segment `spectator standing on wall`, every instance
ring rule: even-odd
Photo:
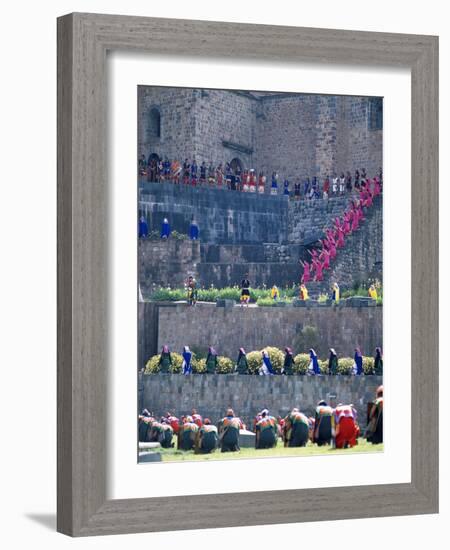
[[[327,174],[324,181],[323,188],[323,198],[326,199],[328,198],[330,190],[330,180],[328,174]]]
[[[351,192],[352,190],[352,179],[351,172],[349,171],[347,171],[346,178],[346,188],[347,192]]]
[[[278,176],[276,172],[274,172],[272,173],[271,186],[271,195],[277,195],[278,191],[278,184],[277,180]]]
[[[170,231],[170,226],[169,222],[167,218],[164,218],[162,223],[161,230],[161,239],[168,239],[170,235],[171,229]]]
[[[183,164],[183,182],[185,185],[189,184],[190,170],[190,164],[188,159],[186,158]]]
[[[354,183],[355,189],[360,189],[360,174],[358,169],[356,169],[355,172],[355,181]]]
[[[194,217],[192,217],[190,225],[189,234],[189,236],[191,240],[198,240],[199,236],[199,230],[198,225]]]
[[[344,172],[342,172],[339,181],[339,192],[341,195],[344,194],[345,189],[345,185],[346,179],[345,181],[345,176]]]
[[[148,235],[148,225],[144,216],[142,216],[140,217],[139,226],[139,238],[146,238]]]
[[[258,192],[262,194],[266,193],[265,192],[266,176],[265,177],[264,172],[261,171],[259,174],[258,183]]]

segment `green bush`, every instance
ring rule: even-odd
[[[187,240],[189,235],[181,233],[175,230],[171,232],[170,237],[176,240]]]
[[[368,375],[370,374],[374,374],[374,358],[372,357],[363,356],[363,370],[364,374]]]
[[[262,353],[259,351],[252,351],[247,354],[247,359],[249,370],[251,374],[258,374],[258,370],[262,365]]]
[[[146,374],[154,374],[159,373],[160,369],[158,364],[160,357],[160,353],[150,358],[146,364],[144,372]],[[180,373],[183,360],[183,356],[175,352],[171,352],[172,364],[170,371],[172,373]]]
[[[197,374],[202,374],[206,372],[206,360],[205,358],[197,359],[193,354],[192,363],[193,372]]]
[[[320,370],[320,373],[324,375],[328,375],[328,360],[323,360],[319,359],[318,361]]]
[[[275,301],[270,297],[266,298],[261,297],[263,298],[258,298],[256,304],[260,307],[272,307],[275,305]]]
[[[327,301],[329,298],[327,294],[325,293],[321,293],[320,295],[319,293],[318,300],[317,298],[318,303],[322,303]]]
[[[229,374],[234,372],[235,366],[234,362],[229,358],[223,356],[219,356],[218,358],[217,373],[222,374]]]
[[[338,358],[338,363],[337,374],[347,375],[352,374],[353,367],[354,363],[354,359],[353,358],[345,357],[341,357],[343,358]]]
[[[281,373],[284,363],[284,356],[283,352],[279,349],[275,347],[266,347],[265,350],[267,351],[274,370],[277,374]],[[247,354],[247,358],[249,369],[252,374],[258,374],[259,368],[263,365],[262,351],[252,351]]]
[[[303,353],[299,353],[301,354],[296,355],[294,359],[294,363],[293,370],[295,374],[299,374],[303,375],[307,373],[309,364],[310,364],[310,358],[309,354]]]

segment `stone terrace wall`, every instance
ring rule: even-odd
[[[292,346],[299,332],[306,326],[316,326],[321,345],[317,351],[321,357],[327,357],[329,347],[334,347],[339,356],[353,356],[355,347],[359,346],[365,355],[373,355],[375,347],[382,346],[382,307],[316,307],[306,308],[290,307],[242,308],[220,308],[206,305],[190,308],[184,305],[159,308],[158,325],[158,350],[166,343],[174,350],[180,351],[185,344],[204,351],[210,345],[214,346],[220,354],[234,358],[237,354],[238,349],[242,346],[248,351],[261,349],[266,346],[275,346],[282,349],[286,346]]]
[[[179,416],[190,413],[194,406],[204,417],[208,417],[215,423],[224,416],[227,407],[231,406],[250,428],[255,414],[266,406],[272,414],[284,416],[295,406],[299,407],[308,415],[313,415],[315,405],[321,398],[328,400],[330,395],[336,395],[336,403],[354,404],[358,412],[358,417],[361,427],[365,428],[367,403],[373,399],[377,388],[382,382],[382,376],[322,376],[318,377],[300,376],[277,376],[273,377],[226,375],[194,375],[186,377],[181,375],[141,375],[139,402],[140,408],[146,408],[159,417],[169,411]]]
[[[193,215],[199,225],[201,242],[220,244],[247,243],[281,243],[287,240],[287,221],[288,199],[283,195],[273,196],[204,188],[196,188],[168,183],[141,183],[139,211],[147,218],[150,228],[160,230],[163,217],[168,217],[172,229],[184,233],[188,233],[191,219]]]

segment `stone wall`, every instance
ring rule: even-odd
[[[220,354],[234,358],[237,354],[239,347],[243,346],[247,351],[258,350],[268,346],[275,346],[283,349],[287,345],[293,347],[297,336],[306,325],[316,327],[320,344],[316,350],[322,358],[327,357],[329,347],[334,347],[339,356],[353,356],[355,347],[359,346],[366,356],[374,353],[375,347],[383,345],[382,321],[383,307],[323,307],[300,308],[296,307],[220,308],[213,305],[203,305],[192,308],[182,304],[178,305],[171,304],[166,307],[160,307],[158,317],[158,341],[142,353],[147,359],[166,344],[175,351],[180,351],[185,344],[196,350],[205,350],[212,344]],[[147,314],[147,304],[139,304],[143,320]],[[150,323],[143,326],[149,327]]]
[[[178,416],[191,413],[192,408],[196,408],[203,417],[208,417],[215,423],[224,416],[227,407],[232,406],[236,415],[240,416],[248,426],[252,426],[252,421],[257,412],[267,407],[273,415],[284,417],[295,405],[309,416],[313,415],[315,405],[322,398],[333,404],[339,403],[354,404],[358,412],[358,420],[363,429],[366,424],[367,403],[373,399],[377,388],[382,382],[382,376],[322,376],[318,377],[300,376],[277,376],[273,377],[226,375],[193,375],[188,377],[180,375],[141,375],[139,386],[140,390],[139,401],[140,408],[146,408],[158,417],[169,411]],[[336,398],[330,400],[332,394]]]
[[[283,195],[274,196],[204,188],[196,188],[168,183],[141,183],[140,189],[139,212],[147,218],[150,229],[160,230],[163,217],[168,217],[172,229],[182,233],[188,233],[191,220],[193,215],[199,225],[201,242],[220,244],[247,243],[279,243],[286,240],[288,199]]]
[[[304,94],[243,93],[228,91],[140,86],[138,90],[139,112],[139,154],[143,153],[148,157],[151,153],[180,159],[196,157],[197,162],[226,162],[238,157],[244,167],[262,170],[269,176],[275,170],[283,181],[287,177],[292,183],[307,176],[318,176],[321,180],[328,174],[349,170],[354,173],[355,169],[365,167],[369,175],[374,176],[382,165],[382,131],[369,128],[369,105],[371,98],[365,97],[316,95]],[[161,115],[161,134],[158,138],[151,135],[151,110],[157,108]]]

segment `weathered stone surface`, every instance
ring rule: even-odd
[[[242,429],[240,430],[239,441],[239,446],[242,448],[254,448],[255,446],[255,441],[256,437],[254,433],[248,430],[244,430]]]
[[[150,450],[160,449],[161,448],[161,444],[158,442],[139,442],[139,451],[142,452]]]
[[[139,463],[160,462],[162,461],[161,453],[152,451],[148,451],[150,452],[139,452],[139,457],[138,461]]]

